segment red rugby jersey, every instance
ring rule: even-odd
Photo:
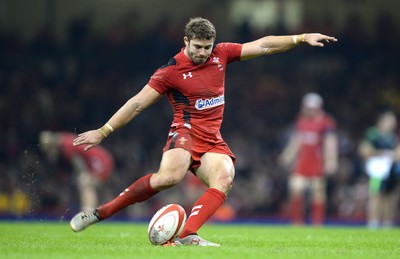
[[[67,159],[70,160],[73,156],[78,155],[82,157],[86,163],[90,173],[98,178],[98,179],[103,180],[107,179],[110,174],[114,168],[114,161],[112,156],[106,149],[99,145],[94,147],[87,151],[84,150],[85,146],[73,146],[73,140],[78,136],[71,133],[60,133],[60,151],[62,156]]]
[[[296,125],[296,130],[298,134],[300,134],[301,141],[297,156],[297,161],[295,167],[295,172],[305,176],[323,176],[323,139],[325,134],[336,130],[336,124],[333,118],[325,113],[319,115],[311,118],[303,116],[299,116]]]
[[[180,127],[185,126],[192,129],[193,133],[213,139],[221,138],[219,131],[222,123],[225,99],[224,92],[226,67],[228,63],[235,61],[240,60],[241,51],[242,45],[235,43],[220,43],[215,46],[209,58],[204,64],[196,65],[184,54],[184,48],[168,62],[168,64],[155,71],[148,83],[153,88],[158,92],[166,95],[174,111],[174,118],[171,127]]]

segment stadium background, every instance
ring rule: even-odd
[[[43,130],[80,132],[101,126],[124,102],[141,88],[156,69],[182,48],[183,27],[189,17],[202,16],[210,19],[217,27],[218,41],[246,42],[268,34],[289,34],[314,31],[336,36],[340,41],[323,49],[298,48],[288,53],[232,64],[227,74],[225,121],[222,130],[224,137],[238,158],[236,179],[228,203],[237,213],[237,217],[249,217],[270,220],[285,220],[287,216],[287,173],[277,166],[276,158],[282,147],[298,110],[301,96],[308,91],[317,91],[325,98],[325,107],[338,121],[340,140],[340,171],[329,179],[328,219],[352,222],[364,221],[368,184],[355,149],[366,128],[374,123],[377,113],[388,108],[400,113],[399,42],[400,18],[397,14],[400,5],[398,1],[350,0],[294,0],[276,1],[260,0],[208,1],[104,0],[71,1],[53,0],[0,0],[0,214],[2,218],[68,218],[80,208],[69,164],[61,162],[54,166],[45,160],[38,147],[38,133]],[[138,117],[135,121],[106,140],[104,144],[115,155],[117,170],[101,190],[101,202],[108,201],[141,175],[157,169],[171,118],[171,110],[166,100],[162,100]],[[185,204],[185,187],[181,185],[144,203],[123,211],[120,216],[134,219],[148,217],[159,206],[170,201]]]

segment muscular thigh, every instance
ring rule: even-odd
[[[190,165],[192,161],[190,153],[186,150],[181,148],[176,148],[164,152],[160,165],[158,172],[153,175],[150,182],[152,187],[158,190],[168,188],[172,186],[181,181],[187,172]]]
[[[160,170],[158,171],[187,171],[191,162],[191,157],[190,153],[186,150],[181,148],[176,148],[167,151],[163,153],[163,156],[160,165]]]
[[[201,158],[201,165],[197,168],[195,172],[199,179],[203,181],[209,188],[226,189],[226,185],[231,185],[235,174],[234,165],[232,159],[229,155],[216,153],[205,153]]]

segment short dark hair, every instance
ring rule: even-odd
[[[185,32],[185,36],[190,40],[192,39],[207,40],[216,39],[216,31],[214,26],[209,20],[199,17],[194,17],[196,18],[191,18],[187,24],[186,24],[184,32]]]

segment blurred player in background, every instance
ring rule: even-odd
[[[51,162],[56,162],[60,157],[67,160],[72,165],[77,183],[77,187],[80,197],[81,210],[86,210],[98,206],[98,198],[97,189],[101,183],[108,179],[114,168],[114,161],[112,156],[106,149],[101,146],[97,146],[89,151],[87,153],[82,146],[73,146],[73,140],[78,136],[75,134],[64,132],[58,132],[42,131],[39,136],[40,148]]]
[[[305,195],[308,190],[311,196],[311,222],[316,225],[323,224],[325,219],[326,189],[326,176],[335,173],[338,168],[338,143],[336,132],[336,124],[334,119],[323,110],[323,100],[321,96],[315,93],[308,93],[302,98],[301,111],[296,122],[294,131],[288,143],[279,158],[279,163],[285,167],[290,167],[294,166],[289,181],[290,205],[290,213],[293,223],[297,225],[305,224]]]
[[[369,198],[367,212],[367,225],[369,228],[388,227],[393,227],[395,216],[398,206],[398,188],[397,183],[400,166],[400,147],[398,137],[396,134],[397,120],[394,112],[388,111],[380,115],[375,126],[368,128],[364,137],[359,146],[359,155],[364,159],[366,172],[369,177]]]
[[[202,238],[197,235],[198,230],[223,204],[233,183],[235,157],[221,136],[220,129],[222,123],[225,100],[224,94],[225,78],[225,73],[228,63],[286,51],[304,43],[309,45],[322,47],[324,43],[337,40],[335,38],[317,33],[285,36],[268,36],[245,44],[231,43],[220,43],[215,45],[216,33],[214,26],[210,21],[202,18],[193,18],[187,23],[183,40],[185,45],[177,55],[170,59],[168,63],[158,69],[141,91],[126,102],[110,119],[103,127],[80,134],[74,141],[74,145],[85,145],[87,150],[98,144],[111,133],[127,124],[145,109],[165,95],[173,107],[174,116],[160,165],[159,170],[155,173],[150,173],[136,181],[112,201],[93,210],[79,213],[71,221],[71,228],[75,231],[80,231],[92,224],[110,217],[120,210],[138,202],[144,201],[161,191],[179,183],[189,170],[195,174],[208,188],[195,203],[182,232],[172,245],[220,246]],[[243,86],[243,91],[248,91],[252,86]]]

